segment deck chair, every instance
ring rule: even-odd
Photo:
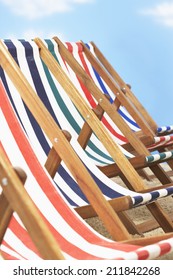
[[[140,150],[140,154],[144,154],[147,156],[151,155],[144,145],[140,142],[138,138],[132,136],[132,134],[129,136],[133,143],[134,148],[135,146],[138,153]],[[167,176],[163,170],[162,171],[160,166],[156,167],[151,167],[157,177],[162,180],[162,183],[166,183],[170,182],[170,177]],[[113,111],[112,113],[114,114],[114,118],[115,120],[115,116],[119,121],[119,123],[121,122],[122,129],[127,129],[126,134],[129,133],[131,133],[131,131],[128,127],[127,125],[125,128],[124,123],[123,124],[121,118],[118,118],[118,115],[115,115]],[[106,106],[109,105],[109,111],[110,111],[114,108],[111,108],[111,104],[108,102]],[[82,101],[81,100],[80,104],[76,105],[76,104],[74,105],[78,106],[78,110],[80,110],[79,108]],[[107,172],[107,166],[106,169],[102,169],[102,171]],[[108,149],[110,154],[111,154],[111,151],[109,149],[109,147],[106,148]],[[115,170],[117,168],[113,168],[116,166],[110,167]],[[110,176],[111,170],[110,173],[106,173],[107,175],[109,174]],[[73,93],[73,97],[69,97],[72,98],[74,98],[74,94]],[[102,142],[104,140],[103,136],[102,138]],[[114,161],[116,161],[115,158],[114,156]],[[115,172],[114,175],[115,176],[116,176]],[[47,62],[47,63],[51,64],[48,62]],[[88,81],[87,84],[89,84]],[[162,176],[163,174],[163,178]],[[68,54],[68,51],[67,52]],[[54,55],[55,57],[55,54]],[[67,90],[67,87],[66,88]],[[117,159],[118,161],[118,158]],[[109,168],[108,169],[109,171]]]
[[[108,73],[113,77],[117,84],[131,100],[136,107],[140,112],[150,126],[153,131],[156,135],[165,135],[173,133],[173,125],[159,126],[156,123],[144,106],[142,105],[138,99],[134,94],[131,89],[131,86],[123,81],[123,80],[117,72],[112,66],[94,42],[90,41],[92,42],[86,44],[87,46],[93,54],[101,63],[105,68]]]
[[[126,105],[126,109],[122,106],[119,108],[119,112],[121,115],[127,122],[131,128],[135,131],[141,136],[148,135],[152,136],[152,130],[154,134],[153,136],[157,136],[158,134],[157,130],[153,128],[149,120],[147,117],[141,116],[145,120],[140,119],[142,108],[137,102],[134,97],[134,103],[132,97],[128,103],[128,98],[130,94],[123,96],[123,95],[128,87],[130,91],[130,86],[124,83],[124,87],[119,86],[123,81],[119,82],[120,78],[114,81],[107,74],[102,67],[102,66],[88,50],[85,44],[82,42],[77,44],[77,46],[73,47],[73,44],[67,43],[68,48],[72,51],[75,49],[75,55],[78,59],[85,69],[99,86],[101,90],[111,98],[112,103],[116,95],[120,106],[122,104]],[[158,144],[162,146],[165,145],[165,139],[167,139],[167,145],[172,143],[171,137],[154,137],[155,143],[148,148],[152,149],[157,148]],[[162,131],[162,135],[167,127],[167,131],[171,132],[171,126],[160,128],[158,130]],[[126,111],[131,105],[130,111],[131,115]],[[79,48],[78,55],[76,52]],[[134,117],[137,119],[135,123]],[[91,45],[87,44],[88,48]],[[151,126],[150,128],[145,127],[147,126]],[[147,115],[146,111],[144,115]],[[119,94],[117,95],[118,90]],[[139,129],[141,125],[141,129]],[[137,110],[136,112],[135,107]],[[145,109],[142,110],[145,111]],[[159,141],[159,143],[156,142]]]
[[[17,82],[19,79],[16,72],[18,72],[19,70],[15,64],[14,65],[14,61],[11,61],[11,58],[9,54],[6,50],[2,44],[1,49],[1,65],[7,72],[10,76],[13,82],[18,88],[22,93],[23,91],[23,84],[26,84],[26,82],[20,71],[20,74],[20,76],[22,76],[20,83]],[[102,192],[115,198],[115,194],[114,190],[115,186],[112,181],[110,182],[107,177],[101,177],[104,175],[101,173],[98,174],[98,170],[97,169],[95,175],[95,179],[98,183],[99,182],[98,178],[104,178],[100,180],[101,181],[102,180]],[[155,205],[150,205],[146,206],[149,207],[151,212],[153,211],[155,214],[156,219],[159,219],[159,223],[161,222],[165,229],[165,215],[160,214],[163,211],[159,211],[159,215],[157,214],[156,213],[155,209]],[[15,97],[12,101],[13,105],[15,102],[15,107],[18,103],[20,107],[21,106],[21,102],[18,97],[14,95]],[[8,85],[5,86],[9,92],[9,88],[10,82],[6,82],[2,74],[1,75],[4,85],[7,83]],[[172,230],[172,222],[170,221],[168,222],[169,226],[164,230],[168,231]],[[78,154],[83,151],[78,144],[75,149]],[[160,192],[163,192],[165,195],[165,190],[159,190],[161,191],[155,193],[157,197],[160,196]],[[127,191],[129,195],[130,194],[128,191],[123,188],[121,195]],[[91,172],[95,171],[94,167],[93,165],[90,169],[90,173]],[[32,90],[30,89],[30,85],[28,85],[29,89],[25,87],[25,91]],[[82,162],[86,162],[88,168],[89,163],[87,163],[87,159],[86,159]],[[33,141],[32,144],[37,146],[37,142],[36,144],[33,143],[38,141],[38,139],[37,141]],[[77,193],[77,187],[76,184],[74,189]],[[10,96],[11,99],[13,93],[12,93],[8,95]],[[39,152],[38,156],[41,157],[41,153]],[[95,117],[96,121],[97,119],[93,114],[93,120]],[[20,114],[19,118],[21,119],[22,114]],[[65,193],[66,197],[67,197],[68,192]],[[23,112],[23,116],[27,114]],[[39,129],[39,134],[40,136],[41,132]],[[62,188],[62,192],[64,195],[64,191]],[[4,64],[3,60],[7,62]],[[46,106],[48,109],[48,102]],[[13,73],[11,74],[12,70],[13,68]],[[15,91],[14,87],[12,91]],[[30,114],[28,118],[31,118]],[[35,71],[34,76],[34,78],[36,73]],[[169,190],[169,195],[170,193],[170,188]],[[72,203],[72,198],[70,202]],[[29,75],[27,75],[28,77],[29,79]],[[154,196],[152,196],[153,198],[154,200]],[[8,63],[8,68],[7,66]],[[27,132],[28,133],[29,129]],[[37,136],[35,139],[36,140]],[[151,200],[151,195],[150,198]]]
[[[0,99],[0,118],[1,122],[0,139],[0,185],[2,189],[0,197],[1,209],[0,222],[1,226],[0,233],[1,238],[0,247],[0,251],[4,259],[15,260],[65,259],[74,260],[84,260],[91,259],[95,260],[114,259],[120,260],[127,259],[155,259],[173,250],[173,241],[172,234],[167,234],[163,237],[153,237],[145,238],[146,243],[151,244],[143,247],[140,245],[141,239],[132,241],[132,245],[126,241],[122,242],[116,242],[105,238],[98,234],[85,223],[69,205],[58,190],[45,168],[41,166],[29,142],[23,129],[15,118],[14,111],[10,109],[4,111],[4,103],[8,100]],[[13,165],[21,166],[27,173],[27,179],[24,187],[13,168]],[[160,239],[160,243],[155,243]]]
[[[156,137],[155,133],[151,130],[148,123],[140,115],[133,105],[117,86],[106,74],[97,61],[84,44],[82,43],[66,43],[66,46],[70,52],[72,52],[75,58],[94,81],[103,93],[107,96],[109,96],[110,102],[115,102],[119,113],[129,125],[133,131],[137,131],[138,135],[142,135],[144,137],[145,132],[145,139],[143,138],[142,139],[149,149],[153,149],[159,146],[168,145],[172,144],[172,136],[162,137]],[[61,54],[65,56],[73,70],[75,69],[75,71],[82,82],[84,82],[84,79],[88,79],[85,74],[76,64],[74,67],[74,61],[72,62],[65,51],[59,39],[55,36],[54,40],[58,43]],[[111,133],[115,134],[118,139],[116,140],[127,142],[127,140],[118,130],[116,134],[117,128],[113,126],[113,124],[108,121],[104,120],[105,124],[111,132]],[[91,93],[87,89],[83,87],[84,93],[88,99],[91,106],[94,107],[96,106],[96,102]],[[139,128],[138,122],[143,128],[144,133],[142,134]],[[92,93],[95,89],[90,84],[90,90]],[[115,100],[115,93],[118,96]],[[99,72],[96,72],[95,68],[97,68]],[[134,117],[137,119],[135,123]],[[117,93],[119,89],[120,93]],[[99,76],[100,71],[101,73]],[[106,85],[105,80],[107,83]],[[128,114],[127,109],[129,112]]]
[[[88,82],[88,78],[87,75],[84,71],[69,54],[68,54],[60,40],[56,37],[55,40],[58,44],[59,48],[59,50],[63,58],[64,59],[62,59],[58,57],[62,67],[63,67],[65,63],[65,69],[67,68],[69,64],[77,74],[79,78],[77,81],[77,79],[73,81],[76,84],[74,85],[79,84],[77,88],[81,87],[83,92],[83,95],[88,99],[89,103],[92,107],[93,108],[95,108],[96,104],[96,103],[92,95],[93,92],[96,91],[98,96],[98,88],[94,87],[90,80]],[[88,66],[85,60],[84,61],[83,47],[80,43],[76,44],[74,44],[66,43],[68,48],[73,54],[77,60],[81,63],[86,72],[88,72],[89,64]],[[172,144],[172,136],[165,136],[163,137],[155,137],[153,138],[155,143],[149,146],[148,149],[152,150],[154,149],[158,149],[158,147],[164,147]],[[115,137],[115,141],[122,144],[128,140],[121,134],[120,136],[120,132],[116,130],[118,129],[116,128],[114,129],[111,122],[111,118],[108,122],[103,115],[102,120],[114,136]],[[134,124],[133,120],[126,116],[125,120],[127,121],[129,120],[131,121],[131,129],[133,129],[132,124]],[[125,113],[123,113],[122,109],[120,110],[119,108],[120,113],[124,118]],[[173,161],[170,161],[169,164],[172,170],[173,165]],[[98,97],[97,98],[98,102],[102,99]],[[138,151],[142,152],[142,148],[138,148],[140,149]],[[86,84],[90,91],[85,87]],[[100,78],[99,78],[97,83],[100,82]],[[121,126],[121,130],[122,129],[126,128]],[[74,75],[73,74],[73,79],[75,79]],[[94,74],[97,71],[93,71]],[[118,123],[120,123],[118,117]],[[96,77],[98,78],[98,73]],[[81,83],[82,80],[84,84]],[[91,75],[89,71],[90,77]],[[126,143],[126,147],[127,149],[127,145]],[[90,67],[91,69],[91,64]],[[127,130],[126,133],[127,135]],[[129,130],[128,133],[129,135]],[[146,149],[145,152],[146,154]]]

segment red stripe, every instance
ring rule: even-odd
[[[97,104],[96,103],[92,95],[86,87],[78,77],[77,78],[79,83],[84,93],[92,108],[95,108]],[[111,133],[116,137],[122,141],[126,143],[127,141],[127,139],[116,131],[115,130],[110,124],[104,116],[102,118],[103,125],[104,124]],[[88,75],[89,75],[91,79],[92,77],[88,68],[87,64],[86,64],[84,56],[82,51],[83,49],[81,44],[80,43],[76,43],[76,44],[78,47],[78,55],[80,59],[81,63],[82,64],[84,69]],[[73,47],[71,43],[67,42],[66,43],[67,47],[69,51],[73,54]]]

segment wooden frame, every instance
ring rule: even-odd
[[[41,255],[45,259],[53,259],[51,260],[60,259],[64,259],[63,255],[60,250],[59,246],[42,219],[40,214],[38,210],[25,190],[23,185],[26,179],[25,173],[21,170],[17,170],[17,173],[12,167],[5,156],[2,150],[0,148],[0,180],[3,191],[0,196],[0,244],[1,244],[12,215],[14,211],[18,214],[23,223],[30,235],[33,241]]]
[[[36,38],[34,40],[38,46],[40,51],[40,55],[44,62],[50,70],[57,80],[60,83],[79,111],[85,119],[88,124],[92,129],[105,146],[114,160],[116,161],[117,165],[121,170],[123,174],[134,188],[135,191],[140,191],[146,189],[141,179],[136,171],[121,152],[115,142],[113,142],[111,137],[107,133],[104,128],[98,120],[97,116],[93,112],[87,105],[73,84],[66,75],[61,68],[57,62],[40,39]],[[161,223],[166,231],[172,231],[173,227],[172,221],[170,219],[162,210],[159,204],[156,202],[151,205],[147,205],[147,207],[158,221]],[[162,170],[160,166],[153,166],[152,169],[157,175],[159,177]],[[165,173],[164,183],[172,182]],[[105,96],[105,103],[111,112],[110,104]],[[104,108],[102,99],[100,104],[102,108]],[[84,79],[88,86],[89,83],[87,79]],[[97,98],[102,96],[99,92]],[[126,170],[128,165],[131,169]],[[137,189],[135,180],[137,180]],[[67,57],[69,53],[67,49]],[[165,220],[167,221],[167,225],[165,224]],[[126,165],[127,161],[129,163]],[[156,213],[158,209],[158,214]],[[148,155],[148,149],[147,152]]]
[[[74,58],[72,54],[71,54],[60,40],[58,37],[54,37],[55,42],[58,44],[58,48],[61,55],[73,70],[82,82],[88,89],[96,99],[98,101],[98,105],[103,109],[115,123],[123,133],[129,141],[132,147],[131,149],[128,143],[124,145],[125,150],[126,149],[135,151],[137,154],[145,156],[151,155],[149,151],[136,135],[131,130],[129,127],[121,117],[117,111],[117,108],[119,108],[119,104],[112,104],[108,101],[106,96],[101,93],[101,92],[89,76]],[[166,184],[172,181],[166,172],[160,166],[155,164],[155,166],[151,166],[150,168],[155,175],[160,181],[162,184]],[[95,68],[97,63],[97,62],[90,52],[84,44],[82,44],[86,55],[90,58],[90,61]],[[110,80],[112,86],[111,88],[117,94],[118,98],[122,95],[123,96],[124,94],[118,92],[118,89],[111,79],[107,75],[105,81]],[[120,103],[124,102],[123,103],[126,107],[131,108],[128,112],[132,113],[134,109],[131,103],[127,99],[125,103],[123,99],[118,99]],[[154,140],[153,131],[151,137],[146,129],[145,133],[149,135],[145,139],[145,144],[149,144],[149,138],[152,137],[152,144]],[[41,47],[41,42],[37,37],[35,40],[39,47]],[[136,115],[139,119],[141,118],[139,114],[135,108]],[[45,48],[46,51],[46,47],[42,43],[42,49]],[[169,159],[170,166],[172,169],[171,161]],[[100,70],[101,67],[97,67],[96,70]],[[132,186],[133,184],[128,180],[129,184]],[[71,98],[75,105],[74,101],[71,96]],[[148,126],[144,120],[145,125]],[[67,93],[67,86],[66,91]],[[104,72],[104,70],[101,71]]]
[[[86,196],[95,210],[99,216],[103,221],[106,227],[113,237],[118,240],[127,239],[131,238],[124,226],[119,219],[117,215],[107,201],[104,199],[102,194],[95,183],[90,176],[79,159],[76,155],[66,139],[49,114],[46,109],[33,90],[30,85],[22,74],[20,70],[2,44],[0,51],[1,55],[0,60],[2,66],[6,71],[10,78],[17,88],[21,95],[24,101],[31,111],[37,120],[40,125],[47,135],[51,141],[54,148],[61,158],[66,164],[81,187]],[[98,120],[94,113],[90,109],[89,111],[91,118],[89,122],[93,123],[94,128],[96,122],[99,134],[104,135],[104,130],[101,126],[97,124]],[[165,221],[162,221],[163,216],[165,219],[165,215],[160,215],[158,218],[156,214],[155,217],[165,226]],[[172,226],[170,222],[167,219],[166,231],[169,231]],[[88,109],[84,103],[85,113],[88,113]],[[149,207],[156,212],[156,207]],[[106,139],[109,139],[106,134],[105,133]],[[78,171],[80,169],[80,177]],[[76,165],[73,164],[75,161]],[[159,215],[161,212],[159,210]]]

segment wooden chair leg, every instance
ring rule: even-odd
[[[129,233],[134,235],[137,234],[141,236],[143,236],[142,230],[141,232],[137,225],[135,225],[135,224],[130,217],[128,217],[127,213],[123,212],[119,212],[118,215],[123,223],[124,223],[129,232]]]
[[[53,235],[48,228],[34,203],[23,186],[23,182],[21,183],[18,176],[15,175],[14,169],[9,163],[3,152],[0,151],[0,182],[3,190],[3,194],[1,197],[1,202],[3,206],[3,210],[1,214],[5,213],[6,221],[3,221],[3,228],[1,234],[1,241],[3,237],[3,233],[7,227],[7,221],[12,214],[12,210],[8,207],[10,206],[17,213],[24,225],[33,242],[34,243],[43,259],[52,260],[65,259]],[[23,176],[26,173],[22,173],[22,178],[22,179],[27,177]],[[9,203],[6,202],[9,201]]]
[[[9,204],[6,198],[3,193],[2,193],[0,197],[0,244],[1,244],[6,231],[10,221],[11,217],[13,213],[13,211],[9,205]]]
[[[3,191],[0,196],[0,245],[2,241],[5,233],[9,224],[11,218],[13,213],[13,211],[10,206],[8,201],[4,195]],[[25,173],[22,169],[19,168],[15,168],[15,170],[20,179],[23,184],[25,183],[27,177]],[[4,183],[5,185],[5,181],[1,183]]]

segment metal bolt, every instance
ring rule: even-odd
[[[88,120],[90,117],[89,113],[86,117]]]
[[[8,184],[8,179],[7,178],[3,178],[1,182],[3,186],[7,186]]]
[[[58,138],[54,138],[54,142],[58,143],[56,142],[58,142]]]
[[[103,100],[101,97],[99,100],[100,104]]]

